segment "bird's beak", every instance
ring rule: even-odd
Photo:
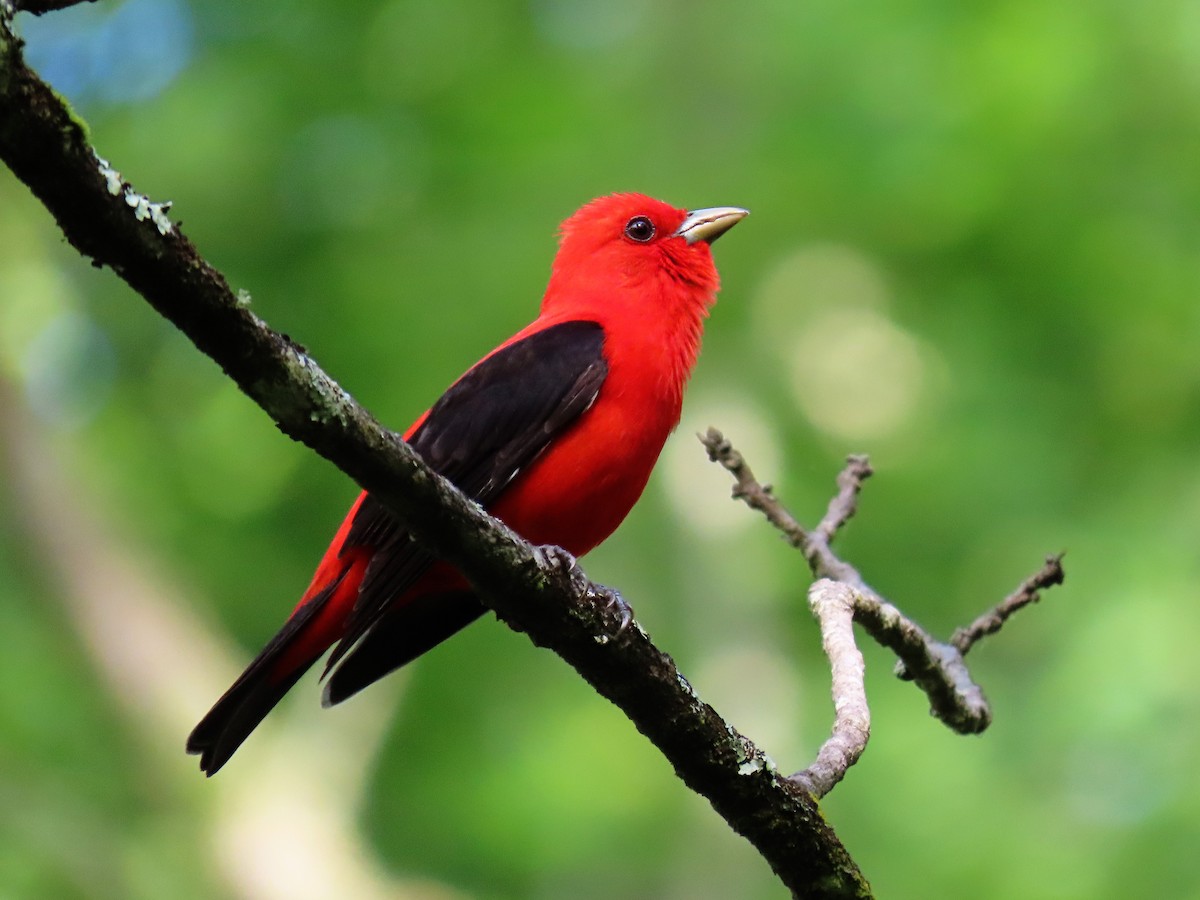
[[[747,209],[735,207],[713,207],[689,211],[687,217],[673,236],[683,237],[689,245],[704,240],[710,244],[750,213]]]

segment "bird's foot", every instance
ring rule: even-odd
[[[619,618],[614,634],[598,636],[597,640],[603,643],[612,638],[619,637],[634,622],[634,611],[617,590],[606,586],[596,584],[589,591],[592,601],[602,605],[605,613],[614,614]]]
[[[597,643],[605,644],[623,634],[634,621],[634,611],[617,590],[590,581],[574,557],[560,547],[548,545],[534,548],[542,564],[565,571],[575,590],[583,594],[594,607],[599,606],[607,618],[616,616],[616,629],[595,635]]]

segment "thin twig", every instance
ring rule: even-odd
[[[709,427],[705,435],[696,435],[707,449],[710,460],[719,463],[733,475],[736,482],[733,492],[734,498],[743,500],[749,507],[762,513],[783,535],[791,546],[801,549],[809,542],[809,533],[774,496],[770,487],[758,482],[745,459],[716,428]]]
[[[854,609],[858,601],[854,588],[842,582],[819,578],[809,589],[809,604],[820,625],[823,647],[831,665],[831,689],[835,710],[835,720],[830,738],[821,747],[815,760],[808,768],[791,776],[819,798],[825,796],[844,776],[847,771],[862,755],[870,736],[870,714],[865,689],[865,663],[855,641],[853,626]]]
[[[965,656],[974,644],[986,636],[997,633],[1009,618],[1019,610],[1040,600],[1040,591],[1063,583],[1065,575],[1061,562],[1063,553],[1048,556],[1042,568],[1023,581],[1016,590],[993,608],[981,615],[967,626],[956,629],[949,642]]]
[[[837,533],[857,511],[857,499],[864,481],[874,473],[866,455],[852,455],[847,458],[847,465],[837,477],[838,492],[831,500],[825,514],[814,530],[815,535],[823,539],[827,544],[832,542]]]

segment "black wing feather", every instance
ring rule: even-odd
[[[593,404],[607,374],[601,325],[590,321],[572,321],[553,326],[499,350],[471,369],[440,398],[409,442],[435,471],[452,481],[468,496],[485,507],[562,432]],[[360,507],[347,538],[346,546],[367,545],[375,548],[345,633],[326,665],[326,673],[347,655],[364,657],[354,664],[347,658],[330,679],[326,702],[337,702],[441,641],[477,617],[484,609],[468,594],[442,612],[391,607],[392,601],[417,580],[433,559],[409,540],[408,534],[387,509],[368,495]],[[395,638],[411,624],[414,635],[397,645]]]
[[[472,592],[460,592],[424,595],[407,602],[400,608],[390,608],[382,614],[343,660],[326,682],[322,698],[323,706],[331,706],[341,702],[382,677],[413,660],[480,617],[487,610]]]

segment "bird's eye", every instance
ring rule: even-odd
[[[624,231],[625,236],[634,241],[641,243],[645,243],[651,240],[655,235],[655,227],[652,221],[648,217],[642,216],[638,216],[631,219],[626,225]]]

